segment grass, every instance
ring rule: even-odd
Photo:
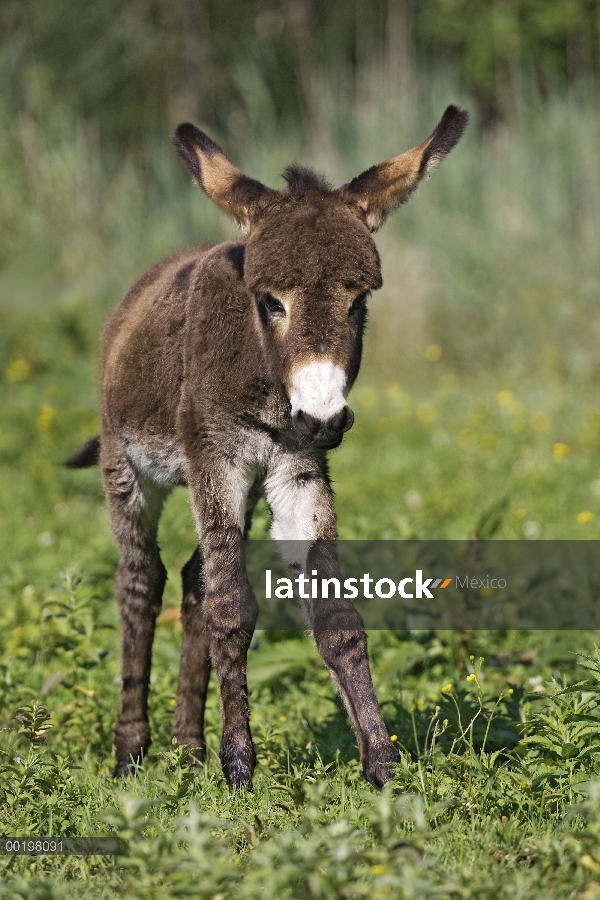
[[[471,649],[488,651],[487,660],[472,653],[464,670],[456,670],[458,636],[429,633],[373,633],[371,643],[376,685],[387,723],[402,753],[395,788],[379,795],[365,787],[345,714],[310,644],[301,638],[273,641],[268,634],[259,635],[250,654],[249,676],[258,767],[254,793],[229,793],[220,773],[218,691],[210,689],[207,718],[208,761],[201,773],[190,772],[180,750],[169,745],[169,732],[177,678],[178,623],[169,616],[158,629],[151,704],[154,745],[135,779],[116,785],[112,782],[112,725],[118,697],[118,627],[108,579],[87,583],[70,574],[40,596],[31,585],[12,590],[2,609],[3,656],[0,671],[2,699],[0,832],[12,836],[119,834],[124,852],[118,859],[89,857],[1,858],[2,890],[6,896],[61,896],[75,889],[79,896],[196,897],[513,896],[567,896],[595,881],[600,810],[597,789],[600,755],[591,739],[597,734],[600,664],[596,655],[576,658],[572,651],[591,642],[580,634],[476,634]]]
[[[192,774],[169,739],[177,678],[180,626],[170,611],[180,600],[178,572],[195,545],[186,492],[177,490],[167,504],[159,536],[169,576],[156,643],[151,693],[152,749],[135,780],[112,782],[112,731],[118,704],[119,626],[112,585],[116,559],[96,471],[68,472],[59,463],[97,429],[97,349],[102,320],[135,276],[164,253],[206,237],[231,237],[227,224],[192,190],[165,147],[149,147],[145,162],[109,159],[66,115],[40,113],[34,122],[0,117],[0,172],[7,189],[0,194],[3,266],[0,287],[0,834],[17,835],[119,833],[124,853],[118,858],[0,858],[0,894],[12,897],[175,897],[237,898],[396,897],[600,897],[600,753],[597,749],[599,664],[592,633],[379,632],[369,639],[376,687],[402,755],[394,788],[377,794],[365,785],[347,718],[310,641],[302,635],[259,633],[249,656],[252,723],[259,761],[254,793],[228,793],[220,772],[218,690],[210,688],[207,717],[208,765]],[[600,430],[597,236],[600,230],[600,182],[597,171],[598,114],[593,105],[554,96],[543,106],[523,104],[512,122],[482,136],[476,125],[418,196],[378,237],[386,285],[373,302],[363,371],[353,396],[357,424],[331,460],[342,538],[492,538],[597,539],[600,535]],[[376,74],[366,72],[350,103],[333,81],[319,83],[313,117],[301,135],[277,136],[259,109],[262,131],[237,154],[231,135],[220,137],[247,172],[275,185],[277,173],[295,157],[316,163],[339,181],[421,139],[456,92],[432,79],[425,95],[381,91]],[[259,507],[252,537],[268,533],[268,511]]]

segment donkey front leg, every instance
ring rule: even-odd
[[[354,729],[357,740],[365,778],[377,788],[395,776],[388,764],[399,762],[398,752],[391,741],[383,721],[373,686],[367,650],[367,636],[362,626],[348,630],[346,623],[360,617],[349,600],[335,600],[335,611],[331,619],[333,627],[324,630],[315,628],[313,632],[317,647],[335,682]],[[341,585],[344,580],[337,561],[337,554],[332,543],[318,541],[310,549],[306,563],[306,572],[318,571],[320,578],[336,578]],[[315,608],[312,616],[317,625],[320,617],[320,610]],[[336,629],[336,619],[342,620]],[[324,617],[327,622],[327,612]]]
[[[172,735],[180,745],[187,744],[196,752],[191,755],[190,762],[201,764],[205,757],[204,722],[206,699],[210,675],[211,663],[208,631],[204,621],[204,568],[201,550],[198,546],[182,570],[183,596],[181,615],[183,638],[177,700]],[[255,487],[248,495],[244,526],[244,539],[246,539],[251,526],[253,513],[260,494]]]
[[[222,730],[220,757],[225,777],[231,787],[251,786],[256,757],[249,726],[249,707],[246,675],[247,655],[253,631],[240,628],[243,613],[244,624],[257,621],[258,609],[245,569],[243,529],[244,513],[248,491],[239,472],[231,470],[217,480],[214,467],[211,474],[196,472],[189,478],[204,563],[203,575],[205,590],[202,621],[208,635],[210,656],[215,666],[219,683]]]
[[[115,731],[116,775],[130,773],[133,762],[139,762],[150,746],[150,730],[147,712],[152,648],[156,619],[161,607],[166,571],[162,563],[156,539],[158,523],[166,493],[152,484],[141,482],[120,449],[103,438],[101,464],[112,529],[121,554],[116,580],[116,593],[122,621],[121,704]]]
[[[374,786],[379,787],[395,776],[388,764],[399,761],[398,753],[387,733],[373,687],[367,650],[367,638],[359,615],[349,600],[341,598],[324,610],[319,607],[319,600],[307,608],[317,647],[337,686],[355,733],[365,777]],[[265,481],[265,494],[273,515],[272,535],[279,542],[285,542],[282,547],[286,560],[310,578],[313,570],[317,570],[320,578],[336,578],[341,585],[344,580],[337,559],[337,529],[332,494],[324,461],[313,458],[283,457]],[[332,624],[325,628],[319,626],[319,620]]]

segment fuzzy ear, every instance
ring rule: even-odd
[[[337,196],[366,224],[370,231],[376,231],[394,210],[409,197],[422,179],[433,171],[442,159],[456,144],[465,130],[468,120],[468,112],[455,106],[448,106],[434,132],[428,139],[416,147],[379,165],[373,166],[336,191]]]
[[[179,153],[187,163],[196,182],[212,200],[226,212],[234,217],[238,225],[248,233],[268,203],[277,196],[278,192],[266,187],[259,182],[248,177],[238,170],[220,147],[205,134],[189,122],[178,126],[174,133],[173,141]]]

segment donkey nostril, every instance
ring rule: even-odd
[[[347,405],[327,423],[329,429],[338,433],[343,433],[348,431],[352,427],[354,420],[354,415],[352,410]]]
[[[318,420],[309,414],[301,410],[299,410],[292,415],[292,424],[297,433],[307,436],[311,436],[319,430],[320,424]]]

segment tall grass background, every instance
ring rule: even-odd
[[[472,110],[471,123],[463,141],[412,201],[402,208],[377,238],[383,262],[384,288],[372,301],[371,336],[365,362],[369,377],[424,381],[423,351],[432,341],[443,349],[443,366],[469,380],[493,376],[546,383],[574,382],[591,388],[598,376],[598,236],[600,232],[599,112],[595,87],[591,82],[564,89],[543,100],[532,89],[515,98],[511,117],[484,128],[477,118],[476,103],[443,73],[409,79],[386,64],[370,63],[354,74],[312,72],[305,92],[309,100],[306,119],[281,130],[258,70],[250,65],[238,75],[244,88],[245,118],[233,120],[227,132],[215,134],[241,169],[273,186],[281,186],[280,172],[294,159],[328,174],[334,185],[422,140],[432,129],[447,104],[454,101]],[[162,255],[204,240],[236,239],[235,230],[223,215],[192,186],[165,133],[149,140],[141,155],[102,148],[97,130],[38,97],[34,113],[16,115],[0,102],[0,226],[2,230],[0,296],[3,320],[18,322],[19,338],[9,327],[2,343],[3,363],[55,308],[79,319],[91,336],[136,276]],[[21,330],[20,313],[36,313]]]

